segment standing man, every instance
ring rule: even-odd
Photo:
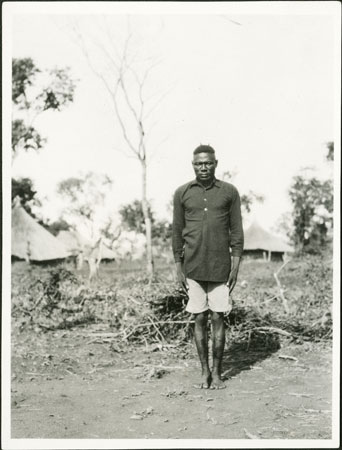
[[[233,185],[215,178],[217,162],[214,149],[208,145],[201,145],[194,150],[192,163],[196,179],[179,187],[174,194],[173,227],[172,244],[177,273],[177,279],[181,289],[188,293],[189,299],[186,310],[195,315],[195,328],[194,333],[196,345],[202,368],[201,382],[194,387],[220,389],[226,387],[221,378],[222,362],[225,340],[224,313],[231,310],[230,294],[236,284],[241,256],[243,251],[243,234],[239,193]],[[208,341],[207,324],[209,310],[211,315],[213,352],[213,367],[211,373],[208,361]]]

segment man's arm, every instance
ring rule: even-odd
[[[172,246],[176,268],[176,274],[178,283],[180,288],[186,292],[188,288],[185,275],[184,274],[182,266],[184,241],[182,233],[185,226],[185,222],[184,211],[181,200],[179,191],[177,190],[174,195],[173,204],[173,214],[172,237]]]
[[[179,286],[179,290],[182,291],[187,292],[189,288],[188,285],[182,266],[182,262],[176,262],[176,273],[177,281]]]
[[[239,268],[241,257],[233,256],[232,257],[232,264],[230,272],[228,281],[229,293],[231,293],[236,285]]]
[[[236,189],[236,194],[232,202],[230,213],[230,236],[232,255],[232,264],[228,282],[229,290],[231,294],[236,284],[239,268],[240,263],[243,251],[244,237],[242,224],[241,209],[240,197],[238,192]]]

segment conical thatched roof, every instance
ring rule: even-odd
[[[257,222],[253,222],[251,226],[244,232],[244,250],[264,250],[274,252],[291,252],[294,250],[280,238],[270,233],[262,228]]]
[[[16,204],[12,209],[12,220],[11,255],[29,261],[45,261],[65,258],[69,255],[64,245],[49,232],[35,221],[20,205]]]
[[[56,236],[59,241],[61,241],[70,253],[71,254],[76,255],[86,247],[88,243],[88,241],[80,235],[77,231],[71,230],[62,230]]]

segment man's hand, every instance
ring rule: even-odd
[[[179,286],[179,290],[184,292],[186,294],[189,288],[187,283],[186,278],[182,269],[182,265],[181,262],[176,262],[176,271],[177,281]]]
[[[229,277],[227,284],[227,285],[229,288],[229,293],[231,294],[235,286],[237,281],[238,271],[239,271],[240,257],[232,257],[232,267],[230,272]]]

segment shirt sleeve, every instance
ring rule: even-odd
[[[184,209],[181,200],[181,195],[178,189],[174,194],[173,203],[173,214],[172,237],[172,248],[175,262],[181,262],[183,257],[183,252],[184,240],[182,234],[185,224]]]
[[[244,236],[242,224],[241,207],[240,197],[238,192],[235,188],[235,195],[232,201],[230,212],[230,242],[231,252],[232,256],[241,257],[243,252]]]

